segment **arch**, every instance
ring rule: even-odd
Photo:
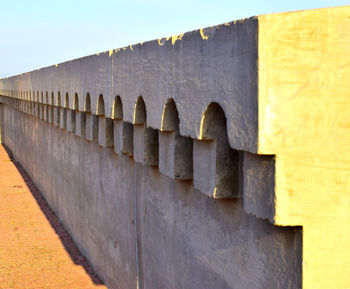
[[[79,111],[79,98],[77,93],[75,93],[73,103],[73,110],[75,110]]]
[[[84,111],[88,113],[91,113],[91,100],[90,95],[88,92],[85,98]]]
[[[47,92],[46,90],[45,102],[46,100],[45,104],[49,104],[48,90]]]
[[[136,125],[140,125],[145,124],[146,120],[147,120],[147,116],[145,103],[142,97],[143,96],[139,96],[135,105],[134,109],[133,124]]]
[[[104,116],[105,114],[105,106],[104,99],[102,94],[100,94],[97,105],[96,114],[99,115]]]
[[[69,96],[67,91],[64,102],[64,106],[65,108],[69,108]]]
[[[167,131],[169,132],[177,130],[179,127],[179,118],[178,111],[176,105],[176,104],[172,98],[169,98],[164,106],[162,117],[161,130],[162,131]]]
[[[123,114],[122,103],[121,99],[119,95],[117,95],[113,103],[112,116],[113,119],[119,119],[119,120],[123,119]]]
[[[41,95],[40,102],[43,103],[44,103],[44,98],[43,93],[41,90]]]
[[[61,102],[61,98],[60,91],[58,91],[57,102],[57,106],[59,106],[60,107],[62,103]]]
[[[205,111],[202,116],[201,122],[199,139],[204,140],[212,140],[218,137],[218,135],[222,134],[223,130],[226,135],[227,135],[226,124],[226,119],[225,114],[222,108],[218,103],[214,102],[211,102]]]
[[[39,91],[37,91],[37,96],[36,101],[39,102]]]
[[[224,111],[218,103],[213,102],[208,105],[202,116],[200,131],[200,138],[201,142],[196,142],[194,150],[195,153],[203,158],[215,152],[215,156],[207,167],[213,171],[207,171],[205,175],[209,176],[207,184],[203,183],[197,182],[195,177],[195,186],[210,196],[217,198],[235,198],[239,197],[240,191],[239,187],[240,169],[240,155],[239,151],[231,148],[228,141],[226,118]],[[197,176],[203,173],[203,168],[198,163],[194,165]],[[196,157],[197,161],[201,159],[201,157]],[[212,142],[216,145],[207,144]]]
[[[55,125],[60,126],[61,118],[61,112],[60,112],[62,104],[61,100],[61,96],[60,91],[57,92],[56,109],[55,117],[54,121]]]
[[[55,105],[54,96],[54,92],[52,92],[51,95],[51,105],[54,106]]]

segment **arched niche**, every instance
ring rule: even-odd
[[[60,91],[58,91],[57,100],[57,106],[60,107],[62,106],[61,97]]]
[[[202,116],[201,122],[200,133],[199,139],[204,140],[214,140],[222,134],[227,134],[226,125],[226,119],[225,114],[223,110],[219,104],[215,102],[211,102],[206,109]]]
[[[64,104],[64,108],[69,108],[69,98],[68,91],[65,96]]]
[[[117,95],[114,100],[113,104],[112,113],[112,118],[116,120],[122,120],[123,118],[123,110],[122,103],[121,99],[119,95]]]
[[[91,100],[90,95],[88,92],[85,98],[84,109],[84,111],[87,113],[91,113]]]
[[[239,185],[240,155],[238,151],[231,148],[228,141],[226,119],[224,111],[218,103],[213,102],[208,105],[202,116],[199,139],[194,142],[194,184],[196,188],[211,197],[216,198],[236,198],[240,197]]]
[[[179,117],[177,108],[175,103],[173,99],[171,98],[165,103],[162,115],[161,131],[165,131],[169,132],[177,130],[179,126]]]
[[[193,178],[193,140],[188,137],[181,136],[179,132],[179,114],[174,100],[170,97],[164,106],[162,115],[161,130],[159,133],[159,168],[160,172],[174,179],[185,180],[189,180]]]
[[[142,97],[143,96],[139,96],[135,104],[134,109],[133,123],[134,125],[134,136],[133,140],[134,150],[134,157],[135,161],[144,164],[152,166],[157,166],[159,162],[159,145],[158,130],[146,126],[147,120],[147,115],[145,103]]]
[[[61,111],[62,103],[60,91],[58,91],[57,94],[56,104],[56,108],[54,112],[54,125],[56,126],[60,126],[61,120]]]
[[[73,103],[73,110],[79,111],[79,98],[77,93],[75,93]]]
[[[139,96],[137,100],[134,108],[133,123],[135,125],[142,125],[146,123],[147,117],[146,108],[145,103],[142,97],[143,96]]]
[[[104,98],[102,94],[100,94],[98,100],[97,104],[96,115],[101,116],[105,116],[105,105]]]

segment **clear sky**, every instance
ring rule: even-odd
[[[140,42],[183,33],[191,30],[261,14],[335,6],[350,5],[350,0],[215,0],[127,0],[95,0],[2,0],[0,6],[0,30],[1,34],[0,55],[0,78],[13,75],[62,62],[72,59]]]

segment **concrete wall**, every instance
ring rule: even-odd
[[[96,141],[91,141],[23,111],[30,107],[3,96],[5,143],[32,178],[94,268],[110,288],[141,288],[145,289],[168,288],[240,288],[301,288],[302,276],[302,233],[300,228],[274,226],[267,220],[244,211],[242,198],[227,199],[213,199],[194,188],[192,180],[175,180],[159,172],[158,167],[135,162],[134,158],[124,154],[116,154],[112,148],[100,147]],[[245,166],[247,172],[251,164],[257,164],[251,155]],[[247,193],[246,203],[254,197]],[[242,184],[239,194],[244,195]],[[256,179],[267,177],[261,174]],[[250,207],[254,212],[254,201]],[[252,179],[246,175],[245,180]]]
[[[113,118],[113,106],[116,95],[120,96],[123,107],[123,120],[132,124],[134,115],[134,107],[139,96],[143,97],[147,110],[147,126],[160,130],[164,106],[169,98],[173,98],[176,103],[180,119],[179,130],[181,134],[195,139],[199,136],[202,113],[212,101],[219,103],[225,112],[227,120],[228,139],[232,148],[253,152],[257,151],[258,98],[257,91],[257,34],[258,26],[257,17],[204,29],[197,30],[169,38],[165,38],[120,48],[70,61],[0,80],[0,90],[2,94],[42,103],[63,106],[73,109],[75,93],[79,99],[78,111],[85,111],[86,95],[90,94],[92,112],[96,113],[98,100],[100,95],[104,97],[106,117]],[[66,94],[69,102],[64,105]],[[54,103],[50,102],[53,94]],[[61,100],[58,104],[59,93]]]
[[[301,226],[303,247],[302,288],[348,288],[350,283],[350,179],[348,175],[350,168],[350,117],[349,93],[350,89],[349,18],[350,6],[258,16],[105,52],[0,80],[0,102],[4,103],[5,125],[3,132],[5,140],[33,177],[91,261],[108,282],[117,276],[126,280],[128,275],[118,274],[132,265],[121,265],[107,276],[108,266],[104,267],[98,262],[115,262],[120,257],[112,257],[107,240],[98,240],[93,250],[88,247],[95,238],[108,238],[113,214],[123,214],[114,223],[124,235],[114,243],[117,249],[119,242],[138,240],[130,250],[121,250],[122,260],[130,260],[122,254],[135,254],[134,271],[144,287],[187,288],[294,288],[301,284]],[[90,221],[104,225],[103,234],[92,231],[87,239],[82,239],[90,230],[79,231],[80,223],[94,215]],[[111,213],[123,191],[128,204]],[[84,204],[84,196],[89,206],[83,219],[78,208]],[[135,223],[123,222],[130,213]],[[113,200],[102,204],[100,195]],[[131,238],[128,229],[137,234]],[[84,195],[76,196],[82,190]]]
[[[260,87],[264,74],[258,67],[264,67],[259,53],[264,50],[264,41],[259,40],[263,34],[257,16],[175,36],[130,46],[78,59],[0,80],[0,125],[1,139],[9,148],[27,171],[93,266],[110,288],[196,288],[302,288],[302,227],[276,226],[277,184],[281,177],[287,181],[277,164],[281,157],[272,152],[262,156],[259,146],[265,139],[259,137],[259,132],[274,121],[272,113],[264,126],[258,126],[259,118],[269,111],[269,105],[259,114],[265,102],[260,101]]]

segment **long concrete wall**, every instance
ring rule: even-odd
[[[258,92],[258,58],[257,17],[245,20],[127,47],[83,58],[0,80],[0,108],[2,141],[7,145],[32,178],[94,268],[110,288],[193,288],[300,288],[302,281],[302,227],[278,227],[273,225],[275,214],[275,157],[271,155],[258,155]]]
[[[298,288],[346,288],[350,285],[349,172],[349,98],[350,84],[349,23],[350,7],[335,8],[259,16],[105,52],[0,80],[0,138],[12,151],[28,172],[95,268],[111,288]]]
[[[113,149],[100,147],[96,142],[92,142],[18,110],[10,105],[4,105],[4,122],[5,132],[4,141],[32,178],[90,262],[109,288],[137,288],[137,279],[141,288],[301,288],[302,237],[301,230],[297,228],[273,226],[268,220],[261,219],[244,211],[241,199],[223,200],[212,199],[195,189],[191,181],[180,181],[174,180],[160,173],[158,168],[137,163],[129,156],[116,154]]]

